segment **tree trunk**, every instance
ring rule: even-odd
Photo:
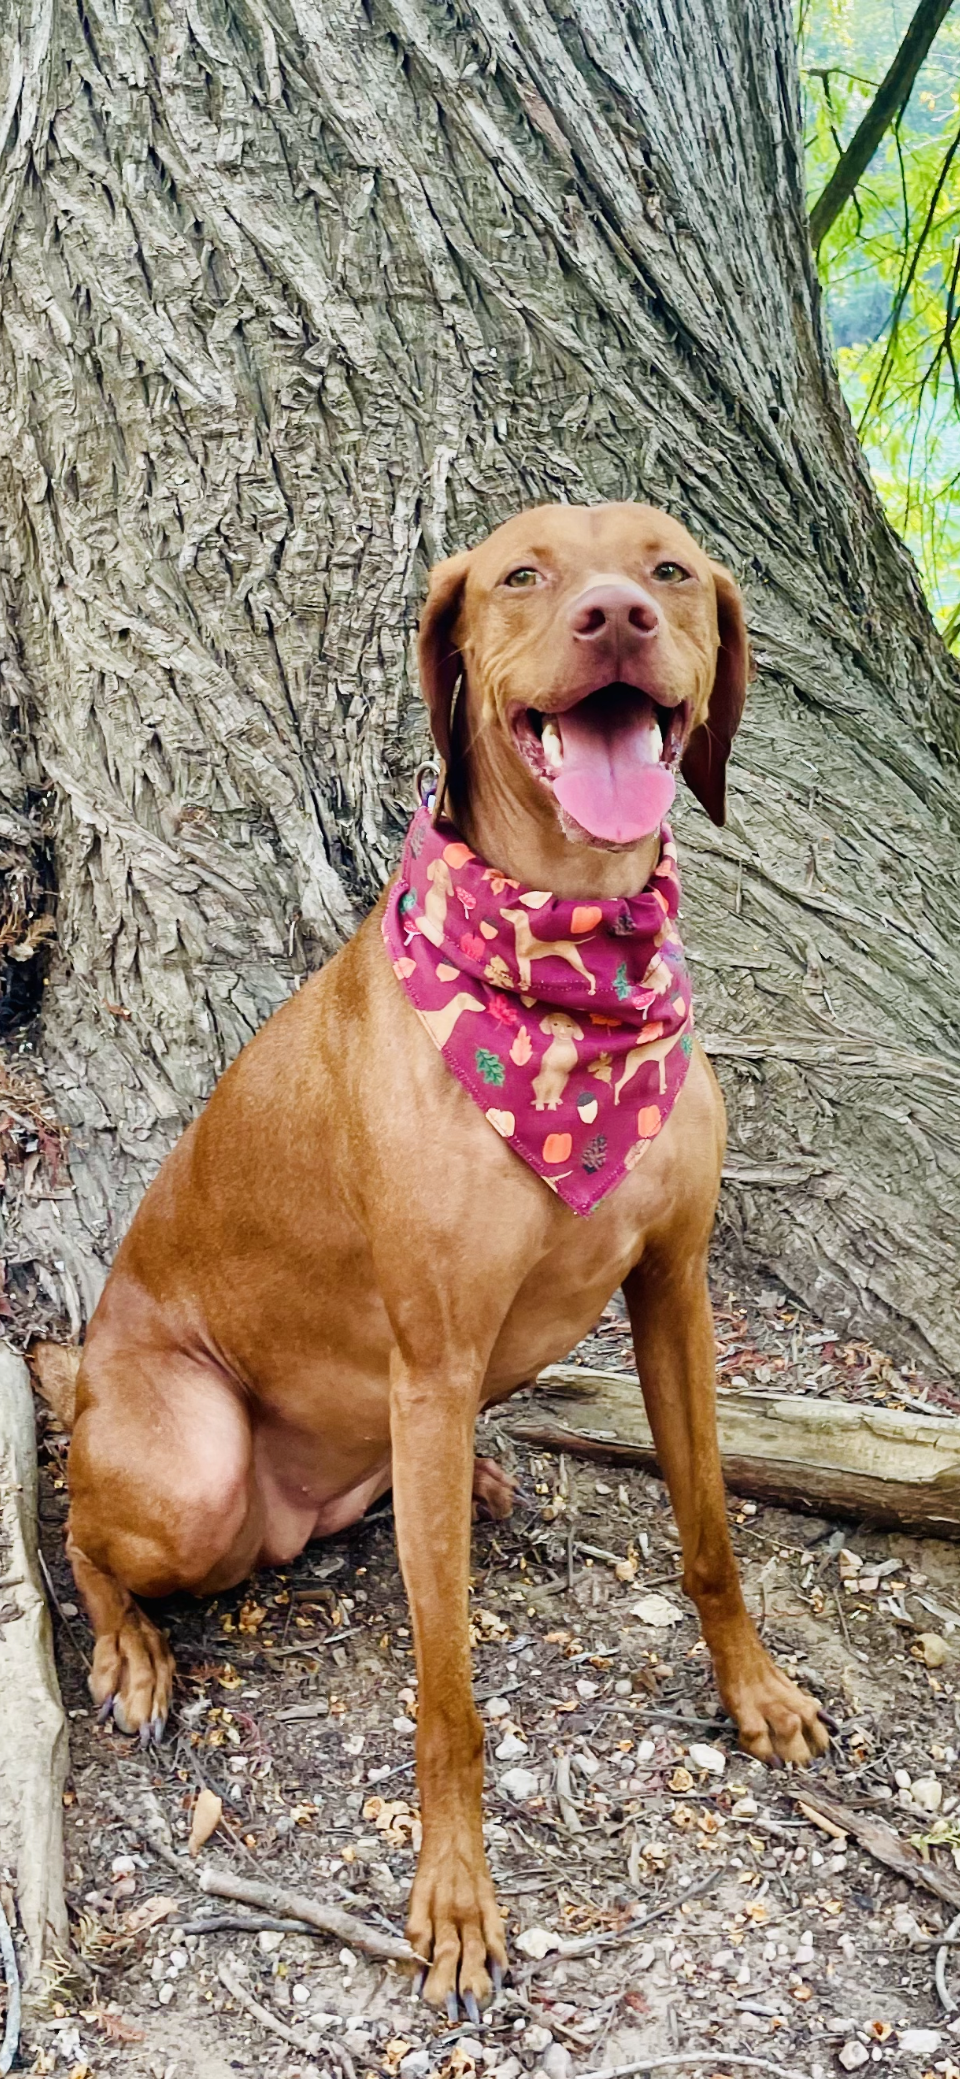
[[[0,165],[0,597],[8,810],[49,830],[58,894],[58,942],[43,1003],[42,1050],[51,1094],[72,1129],[73,1198],[23,1197],[14,1251],[40,1258],[85,1309],[144,1183],[227,1062],[281,999],[349,933],[394,861],[427,737],[410,640],[427,564],[532,501],[637,497],[668,506],[744,581],[759,669],[734,761],[730,823],[717,833],[688,801],[678,815],[699,1023],[729,1098],[732,1134],[724,1219],[741,1244],[835,1323],[960,1370],[960,891],[957,872],[959,676],[932,627],[911,562],[883,519],[840,398],[822,326],[804,205],[797,82],[789,0],[472,0],[323,0],[7,0],[0,107],[11,113]]]

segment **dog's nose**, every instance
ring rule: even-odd
[[[584,590],[574,602],[570,612],[570,627],[575,638],[584,642],[604,637],[629,645],[656,634],[660,625],[660,613],[655,603],[640,586],[628,580],[600,581]]]

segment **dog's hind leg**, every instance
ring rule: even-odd
[[[153,1377],[144,1360],[112,1352],[107,1361],[85,1358],[78,1389],[78,1414],[69,1457],[71,1500],[66,1550],[96,1638],[90,1686],[94,1700],[125,1732],[159,1740],[170,1706],[175,1661],[165,1638],[134,1597],[159,1598],[178,1591],[215,1592],[242,1579],[256,1559],[260,1541],[249,1419],[239,1399],[201,1366],[158,1356]]]

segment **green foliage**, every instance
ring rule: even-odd
[[[863,180],[821,244],[818,260],[842,386],[887,513],[918,561],[928,598],[950,642],[960,643],[960,7],[954,4],[930,50],[905,111],[876,154]],[[870,103],[909,25],[916,0],[805,0],[799,25],[805,101],[808,199],[816,200]]]
[[[475,1064],[480,1075],[486,1084],[498,1088],[504,1087],[506,1077],[505,1067],[499,1056],[491,1050],[481,1047],[475,1050]]]

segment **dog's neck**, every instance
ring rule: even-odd
[[[552,800],[523,765],[497,725],[468,734],[468,747],[456,758],[447,783],[446,810],[473,851],[486,862],[527,887],[546,890],[563,899],[636,897],[647,886],[660,855],[659,830],[630,847],[612,848],[573,841],[564,835]]]

